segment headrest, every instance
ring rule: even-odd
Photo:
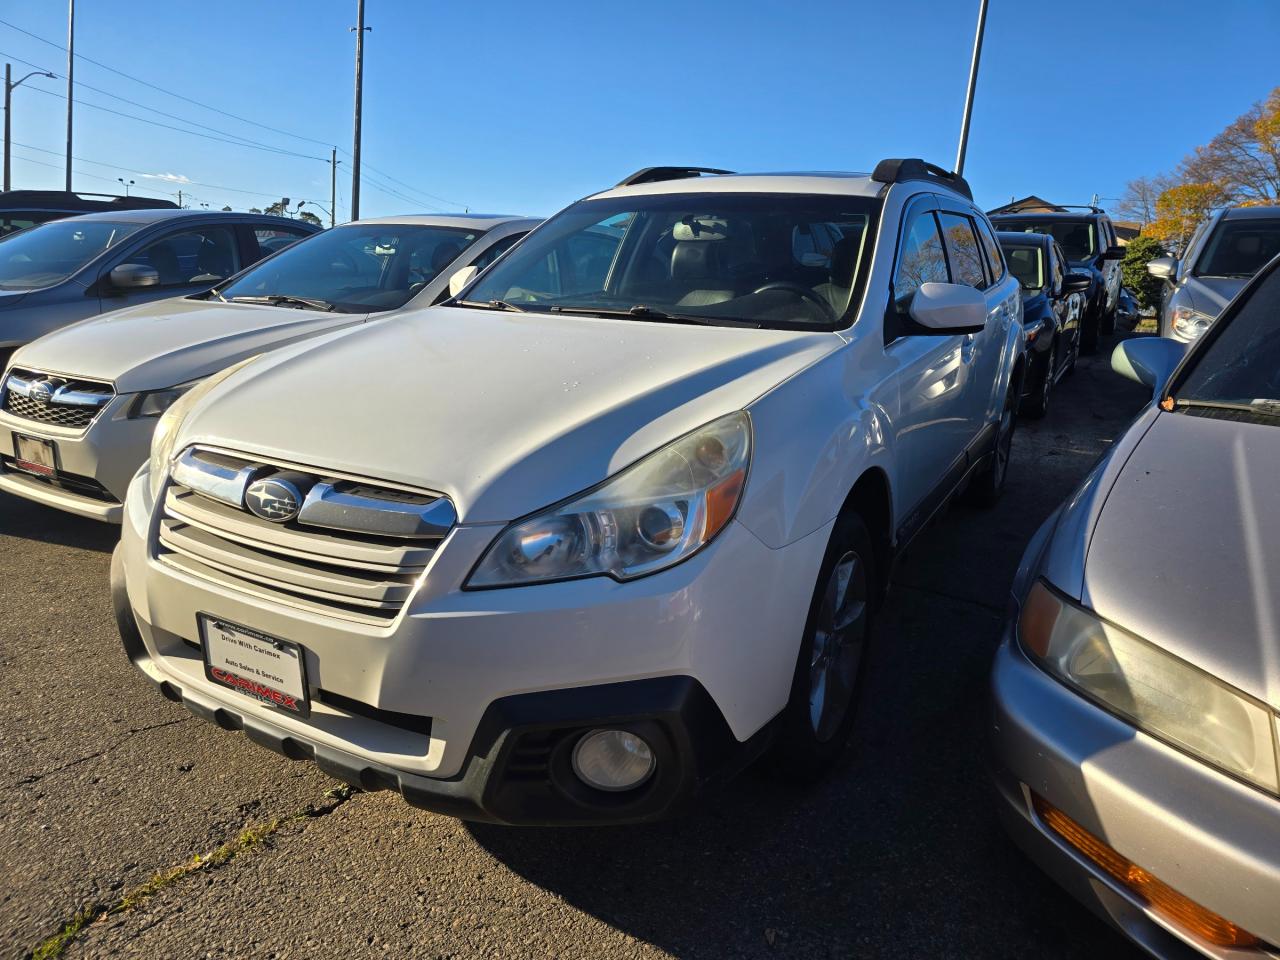
[[[1261,238],[1257,235],[1244,235],[1237,240],[1236,249],[1237,253],[1255,255],[1261,250],[1262,246]]]
[[[701,280],[718,276],[719,256],[719,248],[713,244],[684,241],[674,244],[671,260],[671,276],[672,280],[689,281]]]
[[[680,242],[699,241],[721,241],[727,239],[729,235],[729,226],[726,220],[722,218],[689,215],[684,218],[673,227],[673,239]]]
[[[860,246],[861,236],[845,236],[836,243],[832,251],[829,270],[831,283],[836,286],[844,288],[852,286],[857,254]]]

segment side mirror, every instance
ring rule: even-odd
[[[962,284],[927,282],[920,286],[911,299],[909,313],[912,319],[923,327],[943,333],[977,333],[985,327],[988,312],[985,298],[981,292],[970,286]]]
[[[1188,345],[1170,338],[1150,337],[1142,337],[1120,342],[1113,351],[1111,361],[1112,369],[1123,376],[1152,389],[1153,394],[1159,394],[1184,356]]]
[[[1070,293],[1083,292],[1089,289],[1092,282],[1090,275],[1076,272],[1071,272],[1066,274],[1063,280],[1062,289],[1064,293]]]
[[[472,265],[461,268],[450,277],[449,286],[449,297],[456,297],[471,281],[479,272],[476,266]]]
[[[1108,248],[1102,255],[1104,260],[1112,261],[1123,260],[1125,253],[1125,248],[1119,245],[1115,245]]]
[[[1151,276],[1171,282],[1176,281],[1178,266],[1178,261],[1172,257],[1158,257],[1149,261],[1146,266],[1147,271]]]
[[[112,288],[119,290],[127,290],[159,286],[160,282],[159,272],[151,266],[138,264],[121,264],[112,269],[109,274],[109,281]]]

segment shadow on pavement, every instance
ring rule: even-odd
[[[79,517],[0,492],[0,536],[26,539],[110,553],[119,539],[119,526]]]

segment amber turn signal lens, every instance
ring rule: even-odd
[[[1214,945],[1227,947],[1248,948],[1265,946],[1259,938],[1173,889],[1150,873],[1124,857],[1041,797],[1032,793],[1033,807],[1040,820],[1051,830],[1156,912],[1183,929]]]
[[[1025,648],[1042,658],[1047,657],[1054,626],[1062,610],[1062,602],[1041,582],[1037,581],[1028,592],[1020,613],[1018,627],[1018,635]]]

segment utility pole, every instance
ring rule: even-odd
[[[11,188],[11,113],[12,91],[32,76],[43,76],[56,79],[54,74],[41,71],[32,71],[15,82],[11,81],[11,65],[6,62],[4,81],[4,121],[3,168],[3,190],[8,192]]]
[[[66,142],[66,157],[65,190],[70,193],[72,189],[72,153],[73,131],[73,91],[74,59],[74,28],[75,0],[69,0],[67,63],[67,95]]]
[[[364,24],[365,0],[357,0],[357,26],[353,29],[356,34],[355,88],[354,97],[354,120],[352,164],[351,220],[359,219],[361,163],[361,130],[363,54],[364,32],[373,28],[366,28]]]
[[[330,207],[330,227],[335,227],[336,207],[336,168],[338,161],[336,155],[336,146],[331,151],[331,184]]]
[[[979,0],[980,5],[977,29],[975,37],[960,137],[955,167],[955,173],[962,176],[965,161],[971,116],[978,73],[988,7],[988,0]]]
[[[177,202],[180,209],[183,207],[182,200],[182,191],[180,188],[177,192]]]

